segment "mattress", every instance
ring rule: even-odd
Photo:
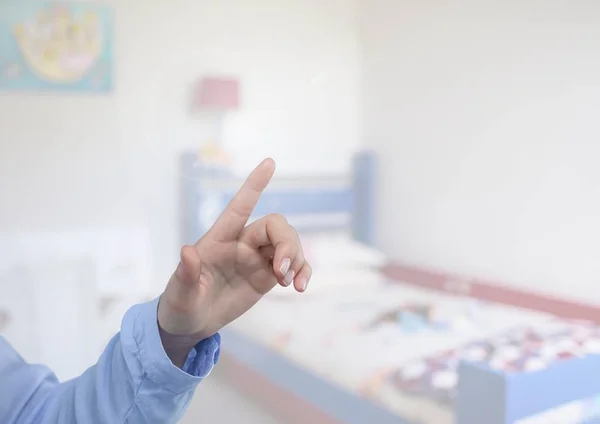
[[[516,372],[538,369],[556,360],[600,350],[600,333],[586,323],[560,321],[549,315],[506,305],[494,304],[389,282],[377,272],[361,270],[359,275],[342,277],[345,284],[330,284],[320,276],[310,284],[322,284],[330,289],[321,289],[316,294],[294,295],[277,289],[234,324],[233,328],[258,343],[275,350],[298,365],[345,390],[367,398],[401,416],[420,423],[442,424],[453,422],[453,399],[456,382],[456,365],[459,359],[486,361],[501,370]],[[581,416],[587,416],[598,402],[591,400],[575,403],[519,424],[577,423]],[[568,339],[580,340],[577,346]],[[427,321],[418,319],[427,314]]]

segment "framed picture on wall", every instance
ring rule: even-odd
[[[112,8],[103,5],[81,2],[65,2],[7,0],[0,2],[0,90],[86,92],[110,92],[113,84],[113,32],[114,14]]]

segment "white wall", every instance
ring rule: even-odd
[[[600,272],[600,131],[598,115],[600,108],[600,3],[588,1],[452,2],[439,1],[371,0],[362,2],[362,34],[364,62],[362,85],[364,126],[363,139],[382,154],[379,238],[386,251],[403,260],[467,274],[499,279],[517,285],[600,302],[600,290],[597,283]]]
[[[73,228],[126,223],[133,221],[147,223],[152,230],[159,279],[166,278],[178,253],[177,191],[178,183],[177,157],[181,149],[195,146],[202,138],[206,125],[188,113],[189,94],[194,82],[205,73],[225,74],[239,77],[243,85],[243,109],[231,116],[226,128],[226,143],[234,153],[239,171],[247,170],[266,155],[272,155],[278,161],[280,172],[344,171],[358,142],[358,40],[356,2],[349,0],[323,0],[318,2],[263,0],[177,0],[171,1],[113,0],[117,18],[116,51],[116,91],[108,96],[66,95],[0,94],[0,229]]]

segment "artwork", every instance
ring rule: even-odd
[[[112,27],[113,15],[111,9],[105,6],[84,3],[28,2],[17,0],[0,1],[0,90],[43,90],[77,92],[103,92],[110,91],[112,84]]]

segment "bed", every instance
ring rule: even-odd
[[[283,213],[298,230],[315,271],[308,293],[299,296],[278,287],[250,311],[223,332],[222,369],[243,389],[266,404],[287,423],[340,423],[505,424],[600,423],[600,379],[587,377],[600,374],[600,308],[510,289],[505,286],[458,278],[392,262],[374,248],[376,156],[370,151],[359,152],[353,161],[351,175],[275,179],[261,200],[251,220],[271,212]],[[225,170],[209,166],[193,152],[182,156],[182,242],[193,242],[209,228],[242,181]]]

